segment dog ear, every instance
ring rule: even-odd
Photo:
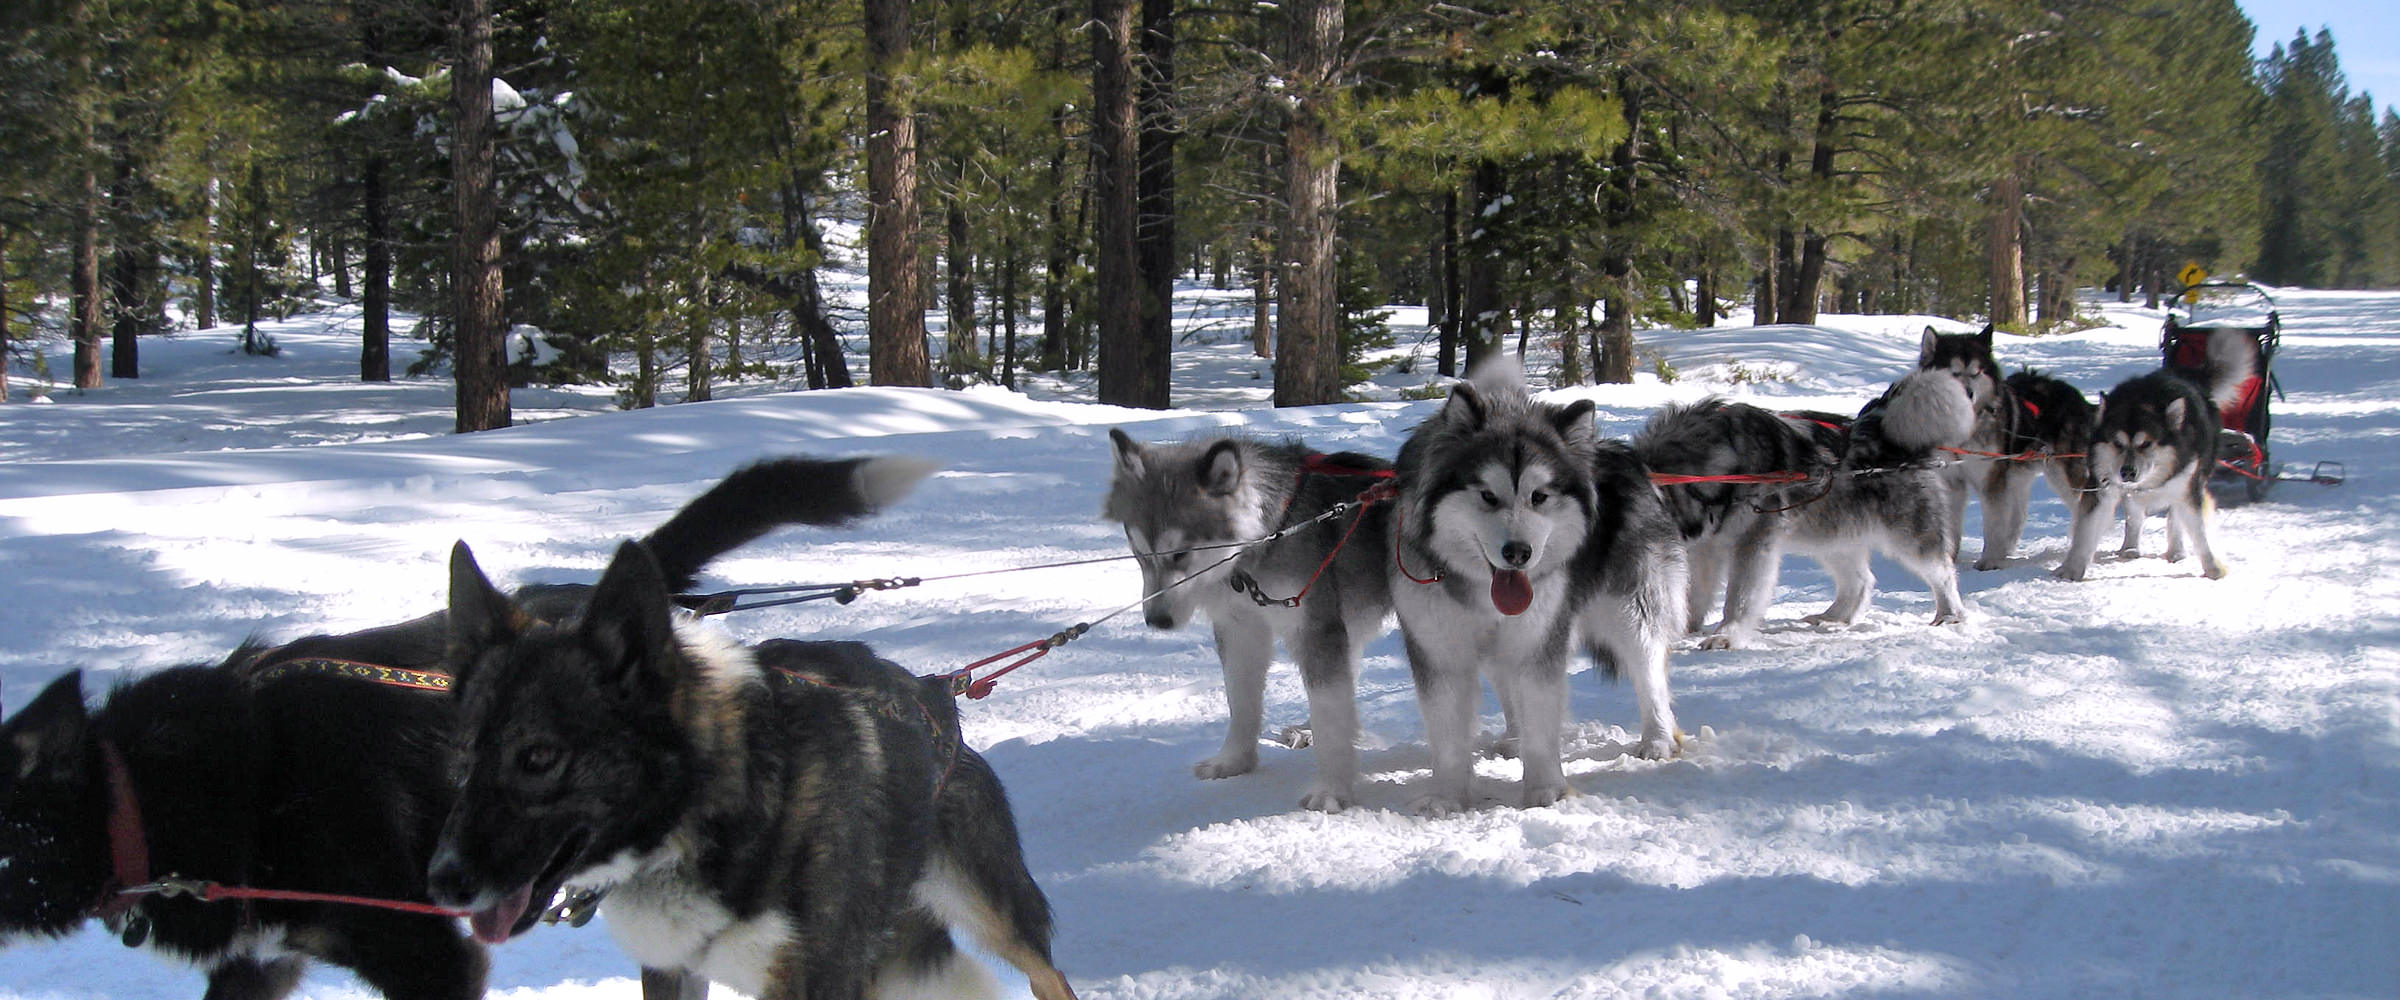
[[[1195,465],[1195,474],[1202,491],[1217,497],[1230,496],[1239,486],[1243,472],[1243,461],[1238,444],[1234,440],[1226,439],[1215,442],[1200,456]]]
[[[1933,359],[1938,341],[1938,334],[1934,327],[1929,325],[1925,329],[1921,338],[1918,365],[1922,367],[1930,363]]]
[[[1596,408],[1595,403],[1588,399],[1578,399],[1553,410],[1551,417],[1553,425],[1561,436],[1571,442],[1580,442],[1596,438],[1597,430],[1591,417]]]
[[[1118,428],[1110,428],[1108,433],[1114,450],[1116,476],[1121,479],[1139,479],[1145,472],[1145,448]]]
[[[1994,342],[1995,326],[1988,322],[1977,335],[1978,342],[1986,349],[1992,348]]]
[[[87,765],[88,716],[80,683],[80,670],[71,670],[57,678],[0,729],[5,736],[0,745],[0,781],[12,783],[29,779],[64,782],[78,780]]]
[[[2188,413],[2187,400],[2181,396],[2168,403],[2164,410],[2164,414],[2167,426],[2171,429],[2180,430],[2184,427]]]
[[[1479,429],[1484,423],[1488,413],[1488,404],[1471,382],[1462,381],[1452,385],[1449,396],[1441,413],[1441,418],[1466,430]]]
[[[513,641],[523,628],[523,615],[513,602],[494,587],[477,564],[468,545],[462,539],[453,546],[450,569],[450,605],[447,614],[447,661],[458,685],[463,685],[465,674],[481,651]]]
[[[631,541],[621,544],[594,590],[579,631],[587,649],[597,653],[603,669],[603,681],[618,684],[623,691],[645,699],[662,696],[672,683],[674,637],[671,598],[655,557],[642,545]]]

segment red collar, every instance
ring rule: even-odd
[[[110,806],[107,824],[113,870],[111,879],[94,905],[93,915],[105,919],[119,916],[131,909],[140,897],[128,894],[123,891],[149,882],[149,860],[140,809],[122,756],[112,742],[102,738],[99,744],[108,782]]]

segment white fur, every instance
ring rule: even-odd
[[[773,911],[739,921],[714,897],[700,889],[679,861],[646,869],[615,886],[601,906],[611,936],[625,953],[645,967],[686,970],[750,996],[763,996],[778,952],[791,940],[791,926],[782,913]]]
[[[924,479],[940,468],[940,464],[933,460],[907,456],[881,456],[863,462],[854,469],[854,489],[872,507],[884,507],[905,497]]]
[[[1962,446],[1973,436],[1975,418],[1974,405],[1962,381],[1943,371],[1918,369],[1900,379],[1887,403],[1883,419],[1885,437],[1895,445],[1911,449]]]

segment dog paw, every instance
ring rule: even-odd
[[[1636,757],[1647,760],[1665,760],[1673,758],[1677,751],[1677,741],[1671,734],[1645,735],[1636,745],[1633,752]]]
[[[1722,634],[1709,635],[1700,642],[1698,648],[1704,650],[1728,650],[1736,648],[1732,639]]]
[[[1800,620],[1804,624],[1820,630],[1829,628],[1848,627],[1854,623],[1854,617],[1836,615],[1830,612],[1806,615]]]
[[[1326,813],[1339,813],[1354,804],[1354,797],[1349,791],[1314,785],[1299,801],[1300,807],[1307,810]]]
[[[2203,566],[2203,577],[2213,580],[2222,579],[2227,575],[2227,567],[2221,563],[2214,563]]]
[[[2140,549],[2136,547],[2126,547],[2118,549],[2114,554],[2115,558],[2121,561],[2130,561],[2139,559],[2141,555]]]
[[[1945,613],[1936,613],[1930,624],[1936,626],[1962,624],[1966,619],[1962,612],[1953,611]]]
[[[1527,784],[1522,791],[1521,807],[1529,809],[1547,807],[1580,794],[1570,785],[1562,781],[1557,783]]]
[[[1503,735],[1482,743],[1479,748],[1482,754],[1489,757],[1501,759],[1515,759],[1518,755],[1519,739],[1513,735]]]
[[[1276,739],[1282,745],[1291,749],[1304,749],[1313,745],[1313,731],[1307,724],[1295,724],[1284,728],[1277,735]]]
[[[1193,768],[1195,778],[1206,780],[1228,778],[1248,773],[1256,769],[1257,759],[1255,752],[1248,754],[1220,754],[1197,763]]]
[[[1437,793],[1424,793],[1412,799],[1409,808],[1416,815],[1430,819],[1436,819],[1456,815],[1465,811],[1465,805],[1460,799]]]
[[[1988,556],[1979,558],[1972,567],[1979,571],[1990,571],[2005,568],[2007,560]]]
[[[2063,565],[2053,572],[2053,576],[2059,580],[2071,582],[2082,582],[2087,576],[2087,567],[2071,565]]]

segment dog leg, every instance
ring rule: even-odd
[[[2077,494],[2076,506],[2078,513],[2071,520],[2071,538],[2069,552],[2055,574],[2060,579],[2070,581],[2084,581],[2101,536],[2121,500],[2117,489],[2097,488]]]
[[[1954,624],[1964,621],[1963,602],[1957,586],[1958,569],[1954,560],[1944,557],[1929,537],[1919,539],[1897,538],[1889,539],[1887,553],[1902,563],[1925,584],[1937,603],[1932,625]]]
[[[1668,661],[1672,635],[1671,618],[1661,614],[1661,609],[1643,596],[1603,592],[1594,597],[1577,625],[1593,656],[1616,665],[1618,673],[1630,679],[1639,717],[1640,738],[1633,753],[1642,759],[1668,759],[1675,755],[1678,727],[1672,708],[1668,677]]]
[[[1441,817],[1464,811],[1468,805],[1473,766],[1473,742],[1477,727],[1477,704],[1480,688],[1476,671],[1466,663],[1437,663],[1412,636],[1407,641],[1428,748],[1432,759],[1432,776],[1427,788],[1411,801],[1411,810],[1422,816]]]
[[[1355,802],[1358,729],[1355,678],[1361,651],[1331,604],[1302,610],[1316,621],[1292,647],[1309,701],[1316,779],[1299,802],[1303,808],[1324,812],[1339,812]]]
[[[2142,525],[2148,514],[2148,510],[2140,500],[2129,494],[2123,498],[2124,518],[2124,532],[2122,544],[2117,554],[2121,559],[2130,560],[2139,558],[2140,554]]]
[[[1725,556],[1722,545],[1712,544],[1692,544],[1688,549],[1689,572],[1686,593],[1685,632],[1692,634],[1700,633],[1704,628],[1708,614],[1714,604],[1718,588],[1723,584]]]
[[[1984,548],[1974,567],[1979,570],[1999,569],[2014,555],[2021,538],[2029,509],[2035,475],[2030,468],[2014,467],[2000,472],[1998,489],[1985,493],[1984,518]]]
[[[225,961],[208,970],[203,1000],[280,1000],[295,989],[305,970],[305,962],[298,958],[282,958],[264,961],[246,955]]]
[[[2198,558],[2204,578],[2221,580],[2226,574],[2226,568],[2210,546],[2206,534],[2209,501],[2204,494],[2198,502],[2187,501],[2170,506],[2169,513],[2171,527],[2190,540],[2191,546]]]
[[[1952,558],[1956,558],[1962,547],[1964,516],[1972,483],[1971,474],[1965,466],[1955,463],[1943,470],[1941,478],[1947,488],[1943,493],[1948,502],[1948,518],[1944,527],[1947,546]]]
[[[704,977],[681,970],[671,970],[643,967],[640,973],[640,983],[643,1000],[707,1000],[710,984]]]
[[[1720,633],[1703,643],[1703,649],[1730,649],[1747,647],[1753,640],[1771,602],[1779,571],[1781,526],[1770,516],[1759,516],[1733,545],[1730,552],[1725,618]]]
[[[346,947],[345,963],[364,981],[387,997],[417,1000],[479,1000],[483,995],[489,960],[483,948],[464,937],[452,919],[377,913],[359,918],[339,932]]]
[[[1524,664],[1514,681],[1519,719],[1519,759],[1522,766],[1521,806],[1528,809],[1549,806],[1576,793],[1563,774],[1562,741],[1568,696],[1563,648],[1537,662]]]
[[[1258,742],[1263,723],[1263,684],[1272,658],[1274,638],[1270,629],[1252,616],[1242,616],[1231,621],[1221,621],[1212,614],[1212,626],[1223,673],[1228,711],[1227,731],[1219,753],[1194,765],[1194,776],[1203,779],[1218,779],[1248,773],[1257,766]]]
[[[1835,588],[1835,600],[1825,611],[1803,618],[1804,622],[1813,626],[1852,624],[1871,599],[1874,588],[1874,577],[1870,566],[1871,550],[1864,546],[1846,546],[1839,549],[1817,552],[1813,556],[1832,578]],[[1936,533],[1933,537],[1937,545],[1946,543],[1946,537]]]

